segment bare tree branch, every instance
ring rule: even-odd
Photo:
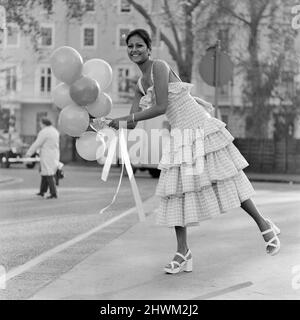
[[[203,0],[197,0],[189,2],[191,3],[189,7],[189,11],[192,13],[200,4],[202,1]]]
[[[164,8],[166,13],[168,17],[169,22],[170,22],[171,29],[173,33],[177,48],[179,57],[180,56],[181,58],[182,56],[181,44],[180,42],[178,34],[173,18],[171,14],[169,5],[168,4],[167,0],[164,0]]]
[[[149,14],[145,9],[143,6],[132,0],[128,0],[129,3],[144,17],[147,23],[150,27],[153,33],[155,33],[157,32],[157,28],[154,23],[153,20]],[[174,46],[167,36],[160,30],[160,35],[161,39],[167,46],[172,57],[175,61],[179,61],[180,59],[180,57]]]
[[[237,19],[241,21],[247,25],[250,26],[251,22],[251,21],[246,20],[243,16],[239,15],[233,10],[230,8],[228,4],[224,3],[224,1],[221,1],[220,4],[220,8],[228,13]]]

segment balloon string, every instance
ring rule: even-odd
[[[99,214],[101,214],[109,208],[115,201],[120,188],[123,175],[124,169],[124,161],[122,161],[122,165],[121,172],[118,185],[117,188],[117,189],[113,198],[110,204],[105,207],[104,208],[100,210]]]

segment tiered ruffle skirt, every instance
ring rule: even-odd
[[[249,165],[233,143],[234,138],[227,130],[223,122],[215,118],[210,117],[203,123],[203,128],[191,129],[183,134],[183,139],[177,139],[170,140],[169,147],[164,150],[162,158],[158,167],[161,171],[160,177],[156,190],[156,195],[160,197],[160,202],[156,220],[158,224],[171,227],[176,226],[188,226],[197,225],[200,221],[211,217],[240,206],[242,202],[250,198],[254,193],[254,189],[242,170]]]

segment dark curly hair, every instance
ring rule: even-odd
[[[143,39],[143,40],[146,44],[149,50],[150,49],[151,51],[152,47],[152,41],[150,36],[148,32],[144,29],[134,29],[127,35],[126,40],[125,39],[127,46],[129,40],[132,36],[137,35]]]

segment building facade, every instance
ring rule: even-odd
[[[113,70],[113,80],[111,85],[106,91],[111,97],[113,101],[112,117],[122,116],[128,113],[131,105],[134,84],[140,75],[140,70],[128,59],[125,41],[126,34],[133,28],[141,27],[150,30],[142,16],[125,0],[105,0],[101,1],[91,0],[82,0],[86,11],[81,20],[68,18],[68,10],[63,0],[53,0],[51,4],[54,13],[49,16],[43,6],[36,8],[36,16],[40,18],[41,30],[38,40],[38,51],[34,50],[30,38],[21,33],[17,24],[8,24],[1,45],[2,64],[0,75],[0,96],[1,112],[14,117],[16,129],[26,141],[31,142],[39,130],[39,119],[45,116],[49,117],[56,125],[60,110],[52,103],[51,90],[60,82],[52,75],[49,59],[52,52],[57,48],[63,46],[70,46],[77,50],[82,56],[84,61],[94,58],[99,58],[108,62]],[[233,81],[221,87],[219,97],[220,113],[219,117],[228,124],[229,129],[235,137],[245,137],[245,117],[240,113],[235,111],[242,108],[241,87],[241,78],[235,77]],[[192,93],[214,103],[214,89],[205,84],[199,75],[197,58],[195,60],[192,81],[194,85]],[[176,64],[171,58],[165,45],[158,39],[153,41],[152,57],[164,59],[176,70]],[[141,0],[140,2],[155,20],[160,4],[160,0]],[[224,44],[228,35],[225,29],[221,29],[218,36]]]

